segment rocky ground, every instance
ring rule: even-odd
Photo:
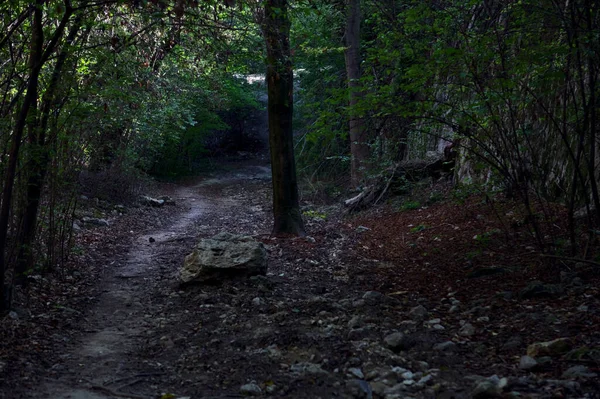
[[[494,215],[499,212],[473,197],[462,202],[444,201],[402,212],[383,206],[357,216],[344,216],[341,206],[303,203],[309,236],[304,238],[275,238],[268,235],[271,227],[269,170],[258,161],[226,164],[216,175],[182,186],[163,186],[160,194],[172,197],[173,206],[129,208],[99,216],[108,223],[87,221],[77,236],[76,256],[67,269],[55,276],[35,277],[15,310],[0,323],[0,398],[100,399],[105,398],[230,398],[250,396],[282,398],[599,398],[600,296],[597,265],[541,258],[526,234],[503,235]],[[265,245],[268,255],[268,275],[185,286],[178,284],[178,269],[197,241],[221,232],[250,235]],[[515,216],[507,204],[501,215]]]

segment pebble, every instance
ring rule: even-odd
[[[428,315],[428,311],[427,310],[424,306],[420,305],[411,309],[409,313],[410,318],[414,320],[421,320],[425,319]]]
[[[240,393],[244,395],[254,396],[262,394],[262,390],[257,384],[253,383],[249,383],[249,384],[242,385],[240,388]]]
[[[372,328],[368,327],[364,327],[360,328],[354,328],[349,331],[347,335],[347,339],[351,341],[359,341],[369,337],[370,333],[371,335]]]
[[[375,291],[367,291],[362,297],[363,300],[370,304],[375,304],[381,301],[384,297],[384,295],[379,292]]]
[[[351,327],[351,329],[360,327],[363,323],[363,321],[362,317],[358,316],[354,316],[347,324],[350,329]]]
[[[397,351],[406,350],[411,346],[409,341],[405,334],[398,332],[389,335],[384,338],[384,342],[388,348]]]
[[[453,351],[457,349],[457,345],[453,342],[451,341],[445,341],[447,342],[439,343],[433,346],[433,349],[439,351],[449,351],[447,352]]]
[[[410,372],[412,371],[407,371],[403,373],[402,372],[401,377],[405,380],[412,380],[414,377],[414,373]]]
[[[348,373],[357,378],[362,380],[363,379],[365,378],[363,371],[359,368],[349,368],[348,371]]]
[[[292,365],[290,368],[291,371],[295,373],[308,374],[327,374],[327,372],[321,368],[321,366],[317,364],[306,362],[302,362]]]
[[[352,306],[356,308],[364,307],[366,305],[366,301],[363,299],[360,299],[353,301]]]
[[[577,378],[593,378],[597,376],[597,373],[592,372],[589,368],[583,365],[577,365],[567,369],[562,375],[562,378],[568,379]]]
[[[366,376],[366,380],[372,380],[378,377],[380,374],[378,370],[373,370],[369,372],[368,372]]]
[[[531,370],[538,366],[538,362],[532,357],[528,356],[522,356],[519,363],[519,368],[522,370]]]
[[[433,380],[433,376],[431,375],[427,375],[423,377],[418,381],[419,384],[426,385],[432,382]]]
[[[463,325],[459,331],[458,334],[465,337],[469,337],[474,335],[476,331],[474,326],[472,324],[468,323],[467,323]]]
[[[500,393],[500,389],[498,388],[498,384],[493,381],[485,380],[478,383],[475,388],[472,392],[472,399],[487,399],[497,397]]]

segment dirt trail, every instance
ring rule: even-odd
[[[148,234],[138,235],[127,254],[115,254],[111,264],[115,265],[108,277],[99,283],[104,288],[96,305],[88,311],[85,318],[84,335],[77,346],[68,347],[61,357],[65,362],[59,369],[68,371],[55,381],[50,381],[33,395],[58,399],[87,399],[121,397],[154,397],[158,392],[150,392],[155,388],[146,389],[148,395],[121,392],[124,388],[154,377],[162,377],[166,372],[157,370],[156,362],[136,357],[140,349],[154,334],[149,321],[161,310],[155,307],[159,304],[150,299],[155,295],[156,282],[169,279],[170,290],[176,289],[175,269],[165,262],[165,257],[170,258],[170,252],[164,248],[175,247],[179,253],[181,241],[193,245],[198,230],[203,228],[210,218],[222,218],[224,212],[237,212],[241,204],[234,198],[205,198],[201,192],[220,189],[249,180],[267,180],[271,171],[265,166],[247,166],[243,169],[210,179],[190,187],[179,187],[175,194],[180,207],[189,208],[164,226]],[[175,264],[183,261],[180,252]]]

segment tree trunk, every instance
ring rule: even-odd
[[[370,156],[370,149],[365,132],[364,124],[359,112],[357,112],[356,107],[362,94],[359,81],[361,76],[360,67],[360,25],[361,21],[360,0],[347,0],[347,16],[345,34],[346,49],[345,50],[345,62],[348,82],[349,96],[349,106],[350,112],[349,129],[351,156],[351,177],[353,186],[358,186],[364,178],[366,164]]]
[[[287,0],[265,0],[264,4],[265,16],[263,28],[267,51],[267,73],[269,138],[272,173],[274,223],[273,234],[281,234],[306,235],[300,211],[295,162],[292,124],[293,108],[293,73],[289,41],[290,22],[287,10]]]
[[[50,153],[46,137],[50,115],[54,104],[63,68],[70,51],[69,47],[71,46],[81,26],[82,18],[80,14],[69,32],[66,42],[57,59],[49,85],[43,95],[39,121],[33,128],[34,133],[29,136],[31,157],[29,164],[30,173],[27,180],[26,203],[21,220],[21,231],[18,244],[19,250],[15,267],[15,282],[20,284],[26,281],[24,277],[32,265],[32,250],[35,236],[40,200],[50,158]]]
[[[2,196],[2,202],[0,210],[0,312],[10,307],[10,303],[7,303],[8,296],[5,291],[5,274],[6,268],[5,259],[6,241],[7,241],[13,190],[15,181],[20,148],[24,132],[31,109],[37,103],[38,95],[38,88],[39,76],[42,64],[44,35],[43,34],[43,15],[42,11],[44,0],[37,0],[33,19],[30,55],[29,64],[29,79],[27,87],[27,91],[12,133],[11,148],[9,154],[9,159],[6,171]]]

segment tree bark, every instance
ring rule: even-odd
[[[18,243],[19,248],[15,268],[15,283],[25,283],[25,275],[32,265],[32,249],[35,237],[39,206],[43,187],[48,170],[48,165],[50,158],[50,152],[46,138],[48,127],[48,123],[55,100],[64,65],[70,52],[70,48],[81,26],[83,16],[79,15],[74,24],[70,29],[65,45],[59,54],[48,87],[44,93],[41,103],[40,116],[38,122],[32,129],[34,133],[29,136],[30,153],[32,154],[29,164],[30,173],[27,180],[26,203],[21,220],[21,231]],[[66,10],[65,18],[70,17],[70,10]]]
[[[287,0],[265,0],[264,5],[265,14],[263,28],[267,51],[267,73],[269,138],[272,174],[274,223],[273,234],[290,234],[302,236],[306,234],[300,210],[294,154],[294,148],[292,124],[293,108],[293,72],[289,42],[290,22],[287,10]]]
[[[2,203],[0,209],[0,311],[6,310],[10,305],[7,300],[8,296],[6,292],[5,281],[5,273],[6,269],[5,258],[6,243],[8,235],[12,198],[21,143],[31,108],[36,106],[38,95],[38,88],[39,76],[42,64],[44,35],[43,32],[43,0],[37,0],[35,9],[33,13],[33,19],[29,67],[30,74],[26,93],[17,119],[12,133],[11,148],[9,152],[9,158],[4,181],[4,189],[2,195]]]
[[[359,112],[357,112],[356,107],[362,95],[359,81],[361,76],[360,65],[360,27],[361,19],[360,0],[347,0],[347,16],[345,32],[345,61],[349,93],[349,107],[350,111],[349,128],[351,159],[351,177],[353,186],[358,186],[363,181],[367,162],[370,157],[370,147],[365,133],[364,124]]]

